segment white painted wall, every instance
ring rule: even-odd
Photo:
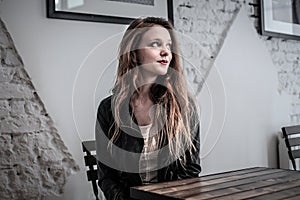
[[[106,70],[109,62],[114,61],[113,57],[115,53],[120,34],[125,29],[125,25],[119,25],[50,19],[46,19],[45,0],[4,0],[0,5],[0,16],[6,25],[24,62],[25,67],[56,126],[63,140],[83,170],[78,174],[71,176],[67,184],[65,193],[62,197],[53,199],[72,199],[77,200],[92,199],[91,187],[86,180],[80,143],[82,139],[94,138],[94,117],[97,100],[104,97],[112,83],[113,69]],[[258,37],[251,23],[246,15],[246,11],[242,10],[231,28],[220,53],[217,58],[215,67],[208,78],[208,87],[215,92],[218,97],[218,92],[224,85],[226,98],[226,114],[225,123],[219,139],[212,151],[208,151],[216,139],[207,139],[207,146],[203,148],[209,153],[203,159],[203,174],[254,166],[276,166],[276,143],[274,139],[281,126],[288,122],[288,97],[280,96],[276,94],[277,78],[276,70],[263,43]],[[204,108],[209,107],[208,93],[204,89],[202,94],[203,129],[212,131],[208,135],[214,135],[213,129],[209,129],[204,117],[212,114]],[[79,134],[77,133],[73,117],[72,96],[75,91],[74,108],[76,112],[75,119]],[[223,113],[218,114],[218,109],[214,109],[213,114],[217,120],[222,120]],[[224,82],[223,86],[218,85],[220,81],[217,71]],[[213,107],[218,108],[218,98],[215,99]],[[102,73],[106,75],[97,83],[98,78]],[[220,103],[224,103],[222,97]]]
[[[254,166],[267,166],[276,167],[277,163],[276,151],[277,147],[276,136],[281,127],[289,122],[288,113],[288,101],[284,102],[277,92],[277,72],[265,45],[258,36],[248,17],[244,8],[242,8],[229,31],[224,44],[216,60],[215,65],[207,80],[208,88],[211,84],[213,88],[222,88],[215,83],[219,81],[220,77],[222,78],[226,95],[225,99],[220,98],[216,104],[216,108],[221,102],[226,101],[226,115],[223,130],[218,143],[211,153],[203,159],[203,167],[204,173],[209,173]],[[201,99],[209,99],[206,90],[203,90]],[[214,115],[223,115],[223,112],[216,111]],[[204,100],[203,110],[206,115],[205,108],[205,102]],[[215,134],[212,130],[209,134]],[[219,94],[223,92],[220,89]]]

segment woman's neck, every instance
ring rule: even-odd
[[[151,101],[149,93],[150,91],[151,84],[148,84],[141,87],[140,88],[137,98],[132,102],[133,108],[133,112],[138,123],[138,125],[147,125],[151,123],[151,115],[150,110],[153,105],[153,102]]]
[[[139,92],[139,96],[146,97],[146,96],[149,97],[150,90],[151,86],[151,84],[148,84],[141,86]]]
[[[151,85],[156,82],[158,75],[148,72],[142,71],[141,76],[139,78],[139,82],[141,86],[142,84],[142,87],[145,87],[145,90],[150,89]]]

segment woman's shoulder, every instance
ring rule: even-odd
[[[100,105],[98,106],[107,105],[111,105],[111,103],[112,95],[110,95],[101,100]]]
[[[111,105],[112,95],[109,96],[102,99],[98,107],[98,113],[101,112],[105,111],[106,112],[110,110],[111,110]]]

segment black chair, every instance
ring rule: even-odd
[[[288,150],[289,159],[291,160],[294,170],[298,170],[296,168],[296,164],[295,159],[300,158],[300,125],[296,125],[294,126],[282,127],[282,132],[285,139],[286,146]]]
[[[82,147],[84,154],[85,152],[84,158],[85,164],[87,167],[87,177],[88,181],[91,181],[93,189],[94,194],[96,198],[96,200],[99,200],[98,194],[98,190],[97,181],[98,180],[97,167],[96,150],[96,144],[95,140],[91,140],[89,141],[83,141],[82,143]]]

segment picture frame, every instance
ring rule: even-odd
[[[123,2],[120,0],[87,0],[89,1],[81,0],[46,0],[46,14],[48,18],[52,18],[70,20],[76,20],[85,21],[106,23],[121,24],[128,24],[135,19],[139,17],[153,16],[156,17],[163,17],[169,20],[173,25],[173,0],[151,0],[147,2],[153,2],[153,5],[144,5],[136,3],[129,3],[135,0],[127,0],[127,2]],[[131,9],[131,12],[127,11]],[[136,12],[132,12],[133,9]]]
[[[279,37],[287,39],[300,40],[300,0],[284,0],[286,1],[278,0],[260,0],[260,31],[262,35],[275,37]]]

